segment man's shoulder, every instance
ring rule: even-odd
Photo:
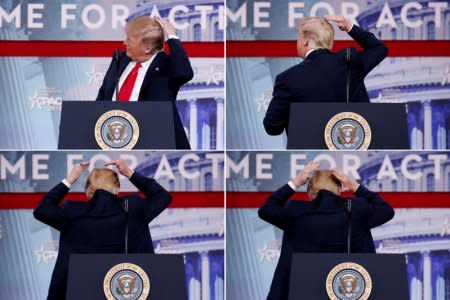
[[[62,207],[66,215],[74,216],[84,212],[86,210],[88,203],[89,202],[83,201],[78,201],[70,200],[66,200],[63,205]]]
[[[63,205],[64,207],[68,207],[72,209],[73,208],[84,208],[89,203],[85,201],[84,201],[66,200]]]
[[[287,69],[280,73],[276,76],[276,80],[279,81],[284,82],[289,81],[293,79],[298,79],[299,76],[301,76],[306,73],[305,67],[303,66],[303,62],[300,63],[295,65]]]
[[[278,74],[277,77],[282,78],[289,77],[298,72],[301,72],[304,67],[303,64],[303,62],[301,62],[297,64],[293,66],[292,66]]]

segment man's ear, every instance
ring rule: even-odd
[[[307,38],[306,37],[303,41],[303,45],[306,49],[309,45],[309,39]]]

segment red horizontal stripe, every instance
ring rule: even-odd
[[[450,193],[442,192],[384,192],[378,194],[395,208],[450,208]],[[227,208],[259,208],[264,203],[271,193],[269,192],[227,192]],[[307,199],[306,193],[297,193],[294,199]],[[350,194],[344,194],[344,196],[350,196]]]
[[[45,57],[110,57],[116,48],[123,50],[124,47],[121,41],[10,41],[4,40],[0,42],[0,56],[22,56]],[[183,42],[183,45],[189,57],[224,57],[224,43],[220,42]],[[166,51],[168,49],[166,44]]]
[[[115,48],[123,49],[122,41],[10,41],[4,40],[0,42],[0,56],[26,56],[49,57],[110,57]],[[297,57],[296,41],[277,41],[226,41],[227,57]],[[445,57],[450,56],[450,41],[443,40],[435,41],[398,41],[383,41],[389,49],[389,56],[394,57],[423,56],[428,56]],[[184,47],[190,57],[224,57],[224,43],[220,42],[183,42]],[[334,51],[336,51],[351,46],[361,49],[354,41],[335,41]]]
[[[210,208],[215,207],[220,208],[224,207],[224,192],[172,192],[172,202],[170,206],[172,208],[190,208],[199,207]],[[0,209],[34,209],[42,198],[45,193],[0,193]],[[83,193],[69,193],[67,197],[71,199],[71,200],[86,201],[86,195]],[[122,193],[119,195],[123,196],[129,194],[136,194],[134,193]]]
[[[296,41],[226,41],[227,57],[298,57]],[[395,41],[383,41],[388,48],[388,56],[393,57],[429,56],[450,56],[450,41],[445,40],[433,41],[409,41],[397,40]],[[337,51],[344,48],[349,47],[362,48],[353,41],[335,41],[333,51]]]

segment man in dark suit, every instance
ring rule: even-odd
[[[273,97],[270,103],[263,122],[266,132],[270,135],[280,135],[285,129],[287,134],[290,114],[290,104],[296,102],[347,102],[347,80],[349,81],[348,102],[370,102],[364,83],[365,76],[387,56],[387,48],[373,34],[347,22],[343,16],[326,16],[325,18],[319,17],[309,17],[299,23],[297,46],[298,53],[303,61],[276,76]],[[364,50],[359,52],[353,48],[348,48],[336,53],[331,52],[334,39],[334,30],[329,21],[336,22],[340,29],[347,32]]]
[[[48,299],[62,300],[66,297],[69,258],[71,253],[125,253],[125,230],[127,221],[129,226],[128,247],[128,253],[154,253],[151,237],[148,224],[170,205],[171,199],[170,194],[154,180],[134,172],[121,160],[114,160],[106,165],[115,165],[120,173],[131,181],[148,198],[144,200],[137,195],[126,196],[127,201],[117,195],[120,186],[117,173],[107,168],[95,169],[89,174],[86,184],[86,194],[89,200],[88,202],[66,202],[60,206],[61,202],[74,182],[79,178],[83,171],[89,167],[89,163],[80,163],[73,168],[68,177],[58,184],[47,193],[34,211],[35,218],[48,225],[60,231],[59,250],[49,289]],[[125,212],[126,207],[125,203],[128,204],[128,218]]]
[[[351,201],[351,252],[376,253],[370,229],[383,224],[393,218],[394,214],[393,208],[377,194],[358,184],[338,169],[315,171],[319,166],[319,162],[310,162],[297,177],[293,179],[272,194],[258,212],[260,218],[278,227],[284,231],[280,256],[271,285],[267,300],[281,300],[288,299],[289,291],[291,261],[293,252],[323,252],[332,253],[347,252],[348,216],[347,201]],[[288,201],[298,188],[308,182],[307,192],[311,201]],[[348,199],[340,198],[339,193],[345,189],[353,192],[357,198]]]
[[[178,92],[181,86],[193,78],[193,71],[189,60],[173,25],[167,21],[162,19],[144,16],[129,21],[126,26],[126,39],[124,43],[127,51],[120,53],[118,58],[114,57],[106,73],[104,80],[97,97],[96,101],[169,101],[173,103],[176,149],[191,149],[175,103]],[[167,42],[170,49],[170,55],[166,54],[163,49],[164,33],[168,36]],[[116,84],[119,79],[118,90]]]

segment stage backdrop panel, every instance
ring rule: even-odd
[[[410,300],[430,299],[435,300],[450,299],[450,255],[448,251],[450,244],[450,153],[443,151],[373,151],[369,152],[347,151],[342,152],[314,151],[228,151],[225,171],[227,178],[227,213],[226,217],[227,241],[227,297],[234,299],[264,299],[267,295],[280,252],[282,236],[282,231],[258,217],[257,211],[270,194],[297,174],[310,160],[319,160],[322,168],[337,167],[373,191],[379,192],[395,208],[395,218],[372,231],[377,253],[401,253],[407,255],[407,265]],[[304,187],[292,198],[307,200]]]
[[[175,25],[178,35],[184,43],[194,71],[194,78],[180,89],[176,104],[193,150],[224,149],[224,70],[223,47],[224,10],[223,1],[211,0],[207,1],[197,0],[188,1],[181,4],[177,1],[121,1],[115,4],[108,1],[94,0],[92,1],[60,1],[54,2],[3,1],[0,5],[0,66],[3,70],[0,76],[0,85],[3,87],[0,92],[0,125],[8,135],[0,141],[0,149],[57,149],[57,142],[61,105],[61,101],[78,100],[94,101],[96,97],[115,48],[123,49],[125,19],[143,15],[160,16],[168,19]]]
[[[0,278],[0,299],[45,299],[58,250],[59,233],[48,226],[34,219],[32,211],[44,193],[68,175],[73,165],[82,161],[89,161],[92,167],[100,167],[112,159],[123,159],[136,171],[146,176],[154,178],[172,193],[173,200],[171,206],[155,219],[150,225],[155,252],[167,254],[183,254],[185,261],[186,281],[189,299],[204,299],[201,295],[206,295],[207,299],[224,300],[224,197],[223,190],[224,152],[185,152],[181,151],[165,152],[135,151],[122,152],[94,151],[37,151],[33,152],[3,151],[0,155],[0,259],[2,263]],[[67,199],[86,199],[84,188],[87,172],[72,187]],[[136,188],[125,178],[120,176],[121,192],[137,192]]]
[[[450,96],[450,60],[448,56],[450,52],[450,2],[372,1],[310,1],[294,2],[285,0],[257,2],[240,0],[227,2],[228,9],[227,46],[227,149],[282,149],[286,147],[286,135],[270,136],[265,133],[262,121],[272,96],[273,86],[277,74],[301,62],[296,50],[296,41],[298,34],[295,25],[302,17],[340,13],[344,14],[350,21],[373,33],[388,45],[389,56],[366,77],[365,82],[371,103],[403,103],[407,105],[410,149],[450,149],[450,143]],[[348,35],[336,28],[335,50],[355,45]]]

